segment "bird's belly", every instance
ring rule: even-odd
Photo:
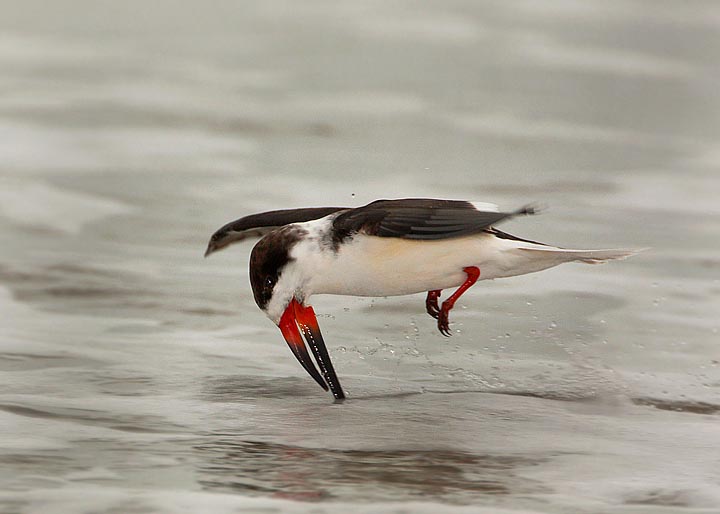
[[[422,241],[366,236],[359,236],[340,248],[338,252],[320,265],[308,288],[310,294],[335,294],[365,296],[391,296],[417,293],[430,290],[452,288],[461,285],[467,277],[462,268],[475,265],[481,269],[481,279],[494,278],[499,275],[494,269],[500,253],[493,236],[483,234],[461,238],[433,241]]]

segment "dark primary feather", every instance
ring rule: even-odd
[[[485,231],[501,239],[505,239],[530,243],[543,246],[550,246],[545,243],[540,242],[527,239],[516,236],[499,230],[493,227],[490,227]]]
[[[534,214],[534,208],[526,207],[513,212],[498,212],[478,211],[470,202],[449,200],[421,199],[405,199],[401,200],[379,200],[362,207],[341,213],[334,219],[335,241],[340,242],[358,232],[381,237],[391,237],[420,240],[435,240],[459,237],[481,232],[496,223],[514,216],[524,214]]]

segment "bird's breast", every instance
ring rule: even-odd
[[[466,278],[463,268],[467,266],[476,266],[483,261],[488,262],[493,259],[492,236],[481,235],[438,241],[422,241],[359,235],[340,246],[336,252],[329,249],[323,251],[307,252],[297,258],[313,262],[307,289],[308,294],[335,294],[365,296],[391,296],[417,293],[435,289],[443,289],[460,286]]]

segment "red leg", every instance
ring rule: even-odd
[[[449,313],[452,308],[459,297],[477,281],[480,275],[480,270],[476,267],[472,266],[463,268],[463,270],[467,276],[466,280],[447,300],[442,303],[438,318],[438,328],[443,335],[450,336],[451,334],[449,327]]]
[[[428,314],[437,320],[440,310],[438,303],[438,299],[441,295],[441,290],[432,290],[428,291],[426,301],[426,309]]]

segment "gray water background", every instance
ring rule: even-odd
[[[260,512],[413,512],[720,513],[720,95],[720,3],[708,1],[639,1],[231,2],[0,1],[0,513]],[[316,205],[361,205],[378,197],[463,197],[513,208],[535,200],[550,206],[548,213],[502,225],[509,233],[571,247],[652,247],[634,259],[602,266],[566,265],[543,273],[479,284],[452,311],[454,337],[444,339],[424,312],[423,295],[383,299],[316,297],[313,302],[350,401],[335,406],[299,367],[274,326],[254,305],[247,278],[248,242],[203,261],[206,238],[225,221],[261,210]]]

